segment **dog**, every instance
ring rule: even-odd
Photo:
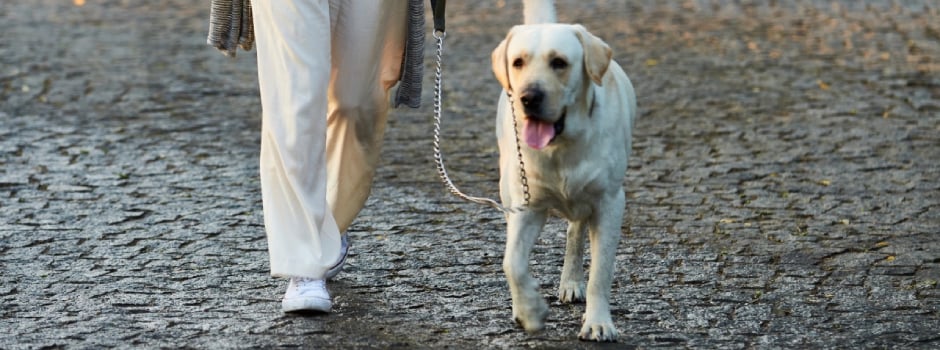
[[[610,292],[625,205],[624,181],[632,145],[632,132],[636,111],[636,97],[631,81],[618,64],[612,60],[612,51],[606,43],[578,24],[530,23],[527,7],[526,24],[514,26],[492,53],[492,70],[504,90],[498,104],[496,132],[498,140],[500,173],[500,197],[504,207],[515,208],[526,203],[526,185],[530,203],[524,210],[506,213],[507,240],[503,265],[512,298],[512,313],[515,320],[529,333],[543,329],[549,307],[538,291],[538,283],[527,270],[530,252],[549,215],[559,215],[568,221],[566,251],[558,289],[558,299],[565,303],[587,301],[579,338],[583,340],[616,341],[618,333],[610,314]],[[583,261],[585,230],[589,236],[591,257],[590,275],[585,289]],[[540,17],[539,22],[553,22],[554,10],[546,18]],[[520,158],[520,152],[526,179],[520,175]]]

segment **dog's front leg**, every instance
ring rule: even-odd
[[[619,190],[616,195],[608,196],[603,200],[594,220],[589,226],[591,258],[590,274],[587,289],[587,296],[585,312],[579,338],[584,340],[603,341],[616,341],[618,333],[610,314],[609,298],[615,264],[616,251],[620,240],[621,232],[621,225],[625,203],[625,194]]]
[[[530,275],[528,263],[531,250],[547,218],[546,214],[529,210],[507,215],[507,240],[503,266],[512,297],[512,310],[514,319],[528,332],[534,332],[542,329],[548,313],[548,305],[538,290],[538,282]]]
[[[558,291],[559,301],[563,303],[571,303],[584,301],[585,296],[583,259],[584,245],[584,231],[585,225],[583,220],[569,221],[567,232],[566,252],[562,269]]]

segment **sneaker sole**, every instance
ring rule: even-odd
[[[348,255],[349,247],[347,239],[348,239],[345,234],[341,237],[346,247],[346,249],[338,262],[335,264],[327,271],[325,276],[327,280],[331,280],[333,278],[341,272],[345,264]]]

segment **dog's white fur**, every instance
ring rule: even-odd
[[[504,91],[499,100],[496,130],[500,153],[500,194],[504,207],[518,207],[524,202],[513,120],[521,127],[533,111],[540,119],[553,123],[564,117],[564,129],[545,147],[538,150],[522,144],[521,149],[530,196],[530,205],[524,211],[507,214],[507,241],[503,265],[512,296],[513,317],[529,332],[542,329],[548,313],[547,303],[538,291],[538,283],[528,271],[530,252],[550,212],[568,220],[566,253],[558,290],[559,301],[568,303],[587,300],[579,337],[586,340],[616,341],[617,331],[610,314],[609,299],[617,246],[620,239],[625,202],[623,183],[631,148],[631,135],[636,108],[635,92],[628,77],[612,57],[609,46],[579,25],[544,23],[554,21],[554,8],[539,11],[534,5],[552,4],[548,1],[526,0],[526,24],[513,27],[492,54],[493,70]],[[519,97],[533,87],[544,92],[544,105],[531,112]],[[585,229],[590,237],[591,264],[588,282],[585,294],[583,259]],[[559,70],[556,59],[562,59],[568,65]],[[512,92],[512,110],[505,91]]]

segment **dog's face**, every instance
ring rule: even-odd
[[[611,59],[611,50],[606,44],[579,25],[556,24],[516,25],[492,53],[493,72],[503,88],[512,93],[512,103],[517,118],[521,118],[523,123],[523,138],[529,146],[538,149],[545,147],[564,130],[568,108],[576,104],[584,91],[592,83],[600,85]]]

